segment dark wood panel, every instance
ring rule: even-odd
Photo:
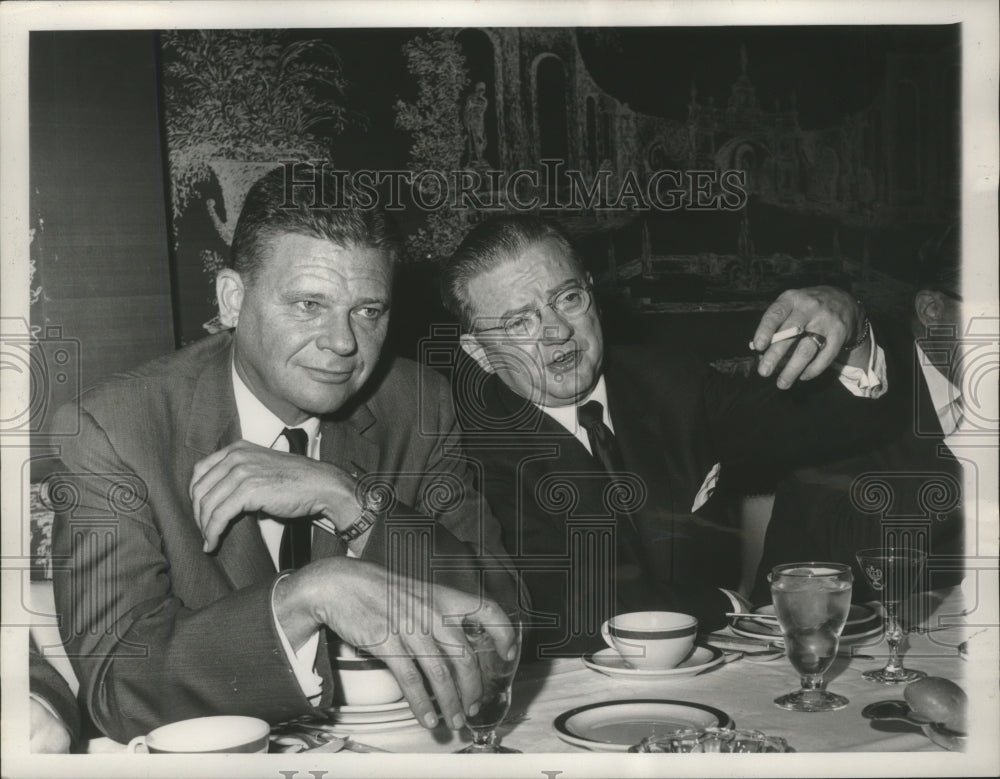
[[[32,310],[32,323],[46,339],[35,353],[47,369],[38,375],[48,399],[32,429],[50,431],[52,411],[79,389],[175,349],[172,287],[166,221],[167,208],[159,127],[155,33],[148,31],[33,32],[30,41],[30,129],[32,220],[36,232],[31,254],[37,263],[36,285],[42,286],[42,297]],[[55,364],[54,353],[70,355],[64,363]],[[61,340],[66,349],[51,345]]]

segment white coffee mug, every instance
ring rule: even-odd
[[[133,738],[128,744],[127,751],[131,753],[146,752],[153,754],[208,753],[262,753],[268,750],[270,727],[266,721],[253,717],[229,715],[193,718],[172,723],[156,728],[146,735]]]
[[[604,622],[601,627],[602,637],[609,646],[617,651],[629,666],[643,670],[666,670],[674,668],[686,659],[693,651],[698,625],[697,617],[677,612],[645,611],[617,615]]]

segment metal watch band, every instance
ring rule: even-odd
[[[348,542],[357,538],[370,528],[374,524],[378,517],[376,512],[368,508],[364,508],[359,518],[349,526],[343,530],[337,533],[337,537],[343,541]]]
[[[868,339],[870,331],[870,322],[869,317],[865,316],[861,333],[857,339],[851,344],[845,344],[842,348],[842,352],[850,352],[864,344],[867,339]]]

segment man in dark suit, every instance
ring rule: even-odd
[[[891,399],[893,424],[889,435],[876,447],[845,459],[814,467],[798,469],[779,481],[752,596],[755,602],[770,601],[767,573],[777,564],[806,559],[819,559],[850,564],[854,569],[853,601],[862,602],[878,599],[861,570],[854,553],[865,548],[911,545],[928,553],[928,584],[932,589],[957,584],[963,576],[964,534],[963,475],[956,444],[968,404],[976,398],[963,398],[961,336],[965,331],[961,317],[956,248],[945,239],[924,261],[926,268],[913,294],[909,332],[896,334],[884,329],[886,348],[903,355]]]
[[[484,491],[503,528],[504,539],[531,596],[533,628],[525,657],[567,654],[598,646],[601,622],[613,613],[651,609],[675,610],[697,615],[704,630],[721,626],[725,612],[740,606],[738,596],[716,586],[739,578],[739,571],[725,570],[721,549],[727,530],[716,488],[728,473],[766,458],[773,463],[799,462],[858,443],[878,430],[880,401],[854,395],[878,396],[884,387],[884,363],[858,303],[840,290],[818,288],[784,293],[765,313],[752,341],[761,356],[758,377],[748,381],[726,378],[675,349],[606,348],[591,293],[591,281],[566,238],[554,227],[533,217],[513,216],[487,221],[471,231],[444,270],[443,299],[464,325],[460,343],[479,368],[459,371],[453,381],[466,452],[477,464]],[[776,332],[793,327],[805,337],[771,342]],[[826,371],[838,356],[852,367]]]
[[[456,432],[447,384],[409,361],[383,358],[395,247],[379,211],[354,206],[332,175],[304,164],[271,172],[250,189],[231,247],[234,267],[221,271],[216,282],[221,321],[231,329],[88,391],[62,415],[78,415],[80,431],[62,450],[67,471],[50,488],[58,502],[53,554],[66,562],[54,579],[63,636],[92,719],[108,735],[121,742],[170,721],[210,714],[246,714],[277,722],[330,703],[332,690],[325,631],[385,660],[415,713],[426,727],[438,721],[425,679],[449,727],[462,727],[465,714],[477,711],[483,686],[462,629],[463,618],[482,624],[503,654],[510,651],[514,633],[494,597],[512,601],[512,578],[503,563],[495,522],[471,484],[462,459],[448,454]]]

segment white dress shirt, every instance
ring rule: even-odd
[[[250,390],[241,379],[233,365],[232,378],[236,405],[243,439],[257,445],[288,452],[288,441],[282,433],[286,425],[267,408]],[[293,650],[274,611],[272,602],[272,617],[286,655],[305,696],[316,704],[322,691],[323,678],[315,673],[315,662],[319,640],[319,632],[314,633],[297,652]],[[262,515],[258,520],[262,537],[275,565],[275,571],[280,569],[279,556],[282,537],[285,530],[284,524]],[[318,459],[320,447],[319,418],[311,418],[296,427],[303,429],[308,435],[307,454],[313,459]]]
[[[579,407],[592,400],[600,402],[603,408],[603,422],[615,433],[608,407],[605,379],[602,374],[592,392],[586,398],[576,405],[558,406],[547,406],[536,404],[541,410],[556,421],[576,437],[587,450],[592,454],[588,433],[578,422],[577,411]]]
[[[920,345],[916,343],[916,352],[919,366],[927,386],[931,401],[939,420],[944,436],[944,443],[954,452],[954,437],[962,420],[961,404],[962,400],[962,391],[940,372],[922,349]],[[952,438],[952,444],[949,444],[949,438]]]

